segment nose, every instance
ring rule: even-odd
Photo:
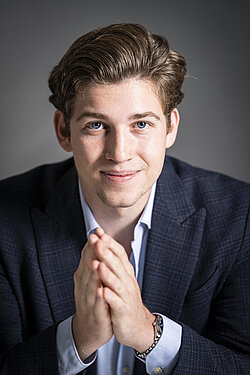
[[[127,129],[119,128],[117,129],[113,129],[107,137],[106,142],[106,154],[105,152],[106,159],[111,160],[117,163],[120,163],[129,160],[133,157],[134,149],[134,142]]]

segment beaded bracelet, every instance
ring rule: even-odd
[[[163,326],[163,319],[160,315],[154,314],[156,318],[155,319],[154,323],[153,324],[152,323],[153,327],[157,326],[157,331],[155,335],[153,344],[145,351],[141,353],[135,350],[135,353],[138,358],[145,360],[148,354],[151,352],[158,342],[162,334]]]

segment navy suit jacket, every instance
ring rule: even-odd
[[[178,362],[173,371],[173,375],[240,374],[250,374],[250,256],[249,185],[219,174],[192,167],[167,156],[157,187],[150,232],[147,246],[142,296],[145,305],[153,312],[159,312],[183,325],[183,333]],[[75,312],[73,275],[78,266],[81,251],[86,241],[86,236],[78,189],[77,175],[72,158],[61,163],[37,168],[25,174],[0,182],[0,373],[15,375],[58,375],[56,345],[56,332],[57,324]],[[145,365],[136,359],[134,375],[146,375]],[[83,373],[95,375],[95,364]]]

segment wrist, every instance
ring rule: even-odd
[[[72,323],[72,335],[77,352],[79,356],[82,361],[83,362],[99,348],[96,344],[97,343],[90,342],[91,336],[92,335],[85,334],[84,336],[83,331],[83,327],[79,326],[77,322],[76,316],[73,316]]]
[[[154,342],[154,338],[155,334],[153,325],[155,320],[155,316],[148,311],[147,310],[146,318],[145,320],[141,319],[138,324],[135,320],[134,324],[135,324],[133,331],[133,344],[128,345],[132,347],[135,348],[133,349],[139,352],[143,352]]]
[[[152,344],[142,351],[139,351],[135,349],[135,355],[139,358],[143,360],[145,360],[148,354],[152,351],[159,341],[161,337],[163,329],[163,320],[161,316],[162,315],[154,314],[154,316],[155,318],[153,323],[152,323],[154,335],[154,338]]]

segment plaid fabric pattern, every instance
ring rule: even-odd
[[[250,374],[250,268],[249,185],[223,175],[192,167],[168,156],[158,182],[153,212],[152,226],[148,239],[142,295],[144,303],[151,311],[161,313],[183,325],[183,338],[178,361],[172,373],[178,375]],[[74,294],[73,275],[77,267],[86,238],[78,191],[76,171],[72,159],[65,162],[40,167],[25,174],[0,182],[0,301],[0,374],[23,375],[32,374],[53,375],[58,374],[55,337],[57,323],[74,313]],[[136,360],[134,375],[145,375],[146,371],[143,363]],[[85,374],[95,375],[95,366],[91,366]]]

